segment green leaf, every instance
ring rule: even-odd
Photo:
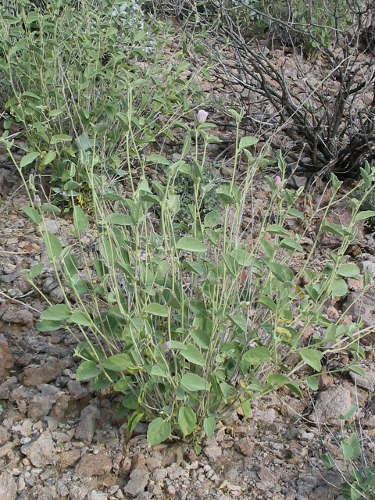
[[[71,315],[69,319],[69,322],[83,326],[88,326],[88,327],[92,326],[92,322],[90,319],[89,315],[80,311],[76,311],[71,314]]]
[[[166,440],[170,437],[171,431],[171,426],[169,422],[165,421],[160,417],[157,417],[149,424],[147,432],[147,442],[152,446],[158,445]]]
[[[358,267],[354,264],[343,264],[338,267],[337,274],[340,276],[348,278],[359,278],[360,274],[360,271]]]
[[[46,231],[44,232],[43,233],[43,238],[46,248],[48,256],[52,261],[58,258],[60,255],[63,249],[61,244],[58,239],[55,235],[47,231]]]
[[[157,365],[153,365],[153,366],[150,373],[151,376],[157,376],[165,378],[169,378],[169,373],[165,365],[155,364]]]
[[[350,461],[355,458],[357,458],[362,455],[361,454],[361,449],[360,444],[358,438],[355,434],[352,434],[349,438],[343,439],[341,442],[341,447],[343,452],[344,458],[346,461]]]
[[[298,397],[302,397],[302,393],[297,382],[284,375],[280,374],[271,374],[268,378],[268,382],[274,387],[286,386],[287,387],[296,394],[297,394]]]
[[[134,365],[129,355],[125,353],[120,354],[113,355],[105,359],[102,363],[103,367],[109,370],[119,372],[124,371],[128,369]]]
[[[182,350],[181,351],[182,356],[186,359],[194,364],[204,367],[206,363],[204,358],[198,348],[191,344],[189,344]]]
[[[242,137],[239,144],[239,149],[241,150],[247,148],[248,148],[257,144],[259,139],[253,136],[244,136],[246,137]]]
[[[49,144],[54,145],[61,142],[68,142],[72,141],[72,137],[70,135],[64,134],[59,134],[52,136],[52,137]]]
[[[169,165],[170,163],[171,162],[164,157],[164,156],[157,154],[150,154],[146,159],[147,162],[150,163],[166,165]]]
[[[184,437],[192,433],[196,427],[197,419],[195,412],[189,407],[180,407],[178,415],[178,423]]]
[[[271,360],[271,355],[267,347],[263,346],[259,346],[251,349],[245,352],[243,356],[243,360],[252,365],[256,365],[262,363],[264,363]]]
[[[333,281],[331,289],[331,295],[334,297],[341,297],[345,296],[348,292],[348,287],[345,280],[341,278],[340,278]]]
[[[248,399],[241,401],[241,406],[245,419],[249,418],[251,411],[251,404],[249,399]]]
[[[208,389],[206,381],[201,377],[195,374],[191,373],[187,373],[182,376],[181,383],[184,389],[191,392],[199,391]]]
[[[280,225],[274,225],[276,224],[268,226],[267,225],[266,232],[269,232],[281,235],[281,236],[285,236],[289,237],[290,235],[289,231],[284,228]]]
[[[21,169],[29,165],[35,161],[40,155],[39,152],[31,152],[22,157],[20,164]]]
[[[319,351],[315,349],[308,348],[304,348],[300,350],[300,355],[304,362],[310,366],[317,371],[321,371],[322,366],[321,365],[321,360],[323,356],[323,354]]]
[[[354,219],[355,223],[356,222],[370,218],[375,217],[375,211],[369,210],[365,211],[358,212]]]
[[[54,305],[49,307],[49,308],[42,312],[40,316],[41,320],[59,321],[63,321],[68,319],[69,318],[71,314],[70,309],[67,305],[63,304],[58,304]]]
[[[199,253],[206,252],[207,250],[206,246],[199,240],[195,238],[191,237],[182,237],[177,243],[176,247],[181,250],[188,252],[195,252]]]
[[[40,167],[44,167],[48,165],[54,161],[56,157],[56,152],[54,151],[48,151],[48,152],[43,158],[40,164]]]
[[[133,221],[131,217],[128,215],[115,214],[111,214],[108,218],[111,224],[123,226],[133,225]]]
[[[310,376],[306,378],[306,381],[309,388],[313,391],[317,391],[319,387],[318,381],[318,377],[314,375],[315,376]]]
[[[63,323],[55,321],[47,320],[41,320],[37,325],[37,327],[38,331],[43,332],[48,332],[55,331],[63,327],[64,325]]]
[[[29,279],[33,280],[34,279],[41,273],[44,267],[43,263],[39,263],[31,267],[31,268],[28,274]]]
[[[37,210],[31,207],[27,206],[23,206],[22,209],[22,210],[35,224],[39,224],[41,220],[41,218]]]
[[[128,431],[131,435],[134,430],[136,426],[143,417],[145,413],[139,410],[135,410],[137,411],[134,411],[130,418],[129,417],[127,425],[128,429]]]
[[[273,274],[282,282],[289,282],[293,280],[294,278],[294,274],[292,270],[288,267],[284,265],[278,263],[272,262],[270,262],[266,264],[270,269]]]
[[[345,421],[349,421],[350,420],[354,417],[357,410],[357,409],[356,405],[351,405],[350,408],[340,415],[340,419]]]
[[[287,210],[287,214],[291,216],[295,217],[302,220],[304,219],[304,214],[296,209],[292,208],[290,208]]]
[[[168,317],[169,315],[169,309],[167,306],[156,303],[150,303],[145,309],[146,313],[161,317]]]
[[[295,251],[301,253],[305,252],[300,244],[300,243],[290,238],[285,238],[281,241],[280,246],[283,248],[290,249],[288,250]]]
[[[219,212],[217,211],[212,211],[205,215],[204,220],[204,226],[208,228],[213,228],[221,224],[221,217]]]
[[[74,206],[73,211],[73,218],[74,226],[78,236],[81,236],[84,231],[88,228],[89,224],[88,218],[87,217],[80,206]]]
[[[94,361],[83,361],[79,366],[76,372],[76,379],[79,381],[84,381],[89,380],[97,376],[101,373],[100,369]]]
[[[253,261],[253,256],[251,253],[244,250],[240,248],[238,248],[232,252],[232,255],[237,263],[241,266],[246,266],[244,267],[250,266]]]
[[[216,427],[216,420],[214,416],[208,416],[210,417],[206,417],[203,422],[203,426],[206,436],[209,438],[213,435]]]
[[[351,235],[351,232],[347,230],[344,226],[335,224],[336,223],[326,223],[322,226],[322,230],[328,232],[332,233],[339,236],[343,237]]]
[[[42,213],[50,213],[56,215],[60,214],[61,213],[61,209],[55,205],[50,203],[45,203],[40,206]]]

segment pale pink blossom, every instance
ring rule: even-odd
[[[277,187],[281,185],[282,181],[280,176],[275,176],[274,179],[275,184]]]
[[[208,112],[202,109],[200,109],[197,114],[197,118],[198,122],[202,123],[206,122],[208,116]]]

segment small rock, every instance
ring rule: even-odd
[[[91,443],[95,432],[96,423],[100,416],[99,409],[94,405],[90,405],[85,408],[81,411],[80,421],[75,433],[76,439],[87,443]]]
[[[42,365],[33,365],[29,366],[24,370],[23,375],[23,381],[24,385],[30,386],[34,386],[50,382],[54,380],[59,376],[61,376],[63,368],[65,367],[62,361],[55,358],[52,358]]]
[[[102,476],[106,474],[111,470],[112,466],[112,462],[109,456],[103,453],[98,453],[97,455],[87,454],[83,456],[77,465],[75,469],[77,473],[87,477],[96,476]]]
[[[323,423],[336,425],[339,424],[339,417],[350,408],[352,404],[350,391],[342,386],[333,386],[325,390],[319,394],[316,402],[315,407],[310,416],[313,421],[317,423]]]
[[[106,500],[108,499],[108,495],[106,493],[94,490],[88,494],[87,500]]]
[[[84,500],[89,491],[87,487],[76,484],[73,484],[70,488],[70,498],[76,500]]]
[[[365,327],[371,325],[375,323],[375,291],[371,289],[362,295],[360,292],[352,292],[348,294],[346,299],[343,305],[343,309],[349,309],[345,312],[352,316],[353,321],[356,321],[360,318],[362,318]]]
[[[8,440],[9,436],[8,432],[4,427],[0,426],[0,445],[4,444]]]
[[[364,272],[367,271],[374,282],[375,278],[375,262],[369,261],[363,261],[361,264],[362,269]]]
[[[9,378],[4,382],[0,385],[0,399],[6,400],[10,398],[10,394],[16,387],[18,382],[16,376],[15,378],[14,376]],[[0,351],[1,353],[1,349],[0,347]],[[0,363],[1,365],[1,360]]]
[[[243,455],[249,457],[253,455],[254,447],[254,443],[248,438],[244,437],[235,442],[235,449],[241,453]]]
[[[222,449],[216,444],[210,444],[204,448],[204,452],[207,457],[211,460],[214,461],[218,459],[218,458],[222,456]]]
[[[2,321],[15,324],[26,325],[24,326],[32,327],[34,322],[34,316],[29,310],[25,309],[20,309],[18,310],[10,310],[5,312],[2,316]],[[15,296],[20,295],[19,290],[13,295]],[[8,294],[10,291],[8,289]]]
[[[59,230],[59,225],[57,221],[52,219],[45,219],[45,223],[46,229],[47,231],[53,234],[57,234]]]
[[[5,471],[0,476],[0,499],[3,500],[15,500],[17,496],[17,485],[14,479],[9,473]]]
[[[360,368],[364,371],[364,375],[360,375],[352,371],[351,370],[350,375],[355,384],[361,387],[370,391],[370,392],[374,392],[375,390],[375,369],[361,365],[360,364]]]
[[[0,335],[0,379],[5,378],[13,367],[14,363],[14,359],[12,354],[10,350],[6,339],[4,335]]]
[[[54,464],[56,456],[56,451],[54,443],[51,434],[48,430],[39,435],[41,436],[33,442],[25,445],[21,447],[21,452],[26,455],[32,464],[36,467],[43,467],[49,464]]]
[[[149,479],[149,472],[144,469],[135,469],[131,472],[129,480],[127,484],[124,489],[124,492],[134,498],[141,494],[145,489],[148,483]]]
[[[73,398],[78,400],[83,398],[87,396],[88,392],[87,388],[82,385],[79,381],[74,380],[70,380],[67,385],[69,392],[73,397]]]
[[[78,461],[81,455],[81,453],[79,449],[74,449],[66,451],[65,451],[60,454],[60,467],[63,469],[71,467]]]

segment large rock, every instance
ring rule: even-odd
[[[10,350],[6,339],[4,335],[0,335],[0,380],[6,377],[11,369],[13,368],[14,363],[14,359],[12,354]]]
[[[83,456],[77,465],[75,469],[76,473],[80,474],[87,477],[96,476],[102,476],[106,474],[111,470],[112,466],[112,462],[109,456],[103,453],[98,453],[97,455],[87,454]]]
[[[137,497],[142,493],[143,493],[148,483],[149,479],[149,472],[143,468],[139,469],[135,469],[131,472],[129,480],[127,484],[124,489],[124,492],[133,498]]]
[[[75,433],[75,439],[83,441],[90,444],[93,438],[96,426],[96,423],[100,416],[99,409],[94,405],[89,405],[82,410],[80,417],[80,421]]]
[[[55,358],[50,358],[47,362],[42,365],[31,365],[26,368],[23,373],[23,381],[24,385],[31,386],[35,386],[53,381],[59,376],[61,376],[63,370],[65,366],[64,362]]]
[[[0,476],[0,499],[3,500],[15,500],[17,496],[17,487],[16,483],[14,479],[8,472],[4,471]]]
[[[372,325],[375,323],[375,290],[370,290],[362,295],[360,292],[353,292],[349,293],[345,301],[344,305],[344,309],[350,308],[347,313],[352,316],[353,321],[357,321],[361,317],[364,323],[364,327]]]
[[[33,442],[27,444],[21,447],[21,452],[28,457],[30,461],[35,467],[42,468],[47,465],[54,463],[56,458],[56,451],[54,443],[51,434],[48,430],[39,435],[41,436]]]
[[[310,416],[311,420],[317,423],[325,424],[338,425],[340,421],[340,416],[348,410],[352,404],[351,395],[349,390],[341,386],[332,386],[319,394],[316,402],[315,407]]]

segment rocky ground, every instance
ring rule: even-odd
[[[41,261],[45,264],[40,287],[52,302],[62,302],[62,295],[49,268],[41,238],[32,222],[23,214],[21,207],[29,203],[11,170],[3,168],[2,196],[0,202],[0,500],[7,500],[84,500],[176,498],[183,499],[213,498],[223,500],[232,499],[315,500],[340,498],[338,487],[348,475],[340,447],[341,434],[339,416],[354,404],[358,406],[355,422],[366,455],[374,462],[375,450],[375,402],[374,333],[362,340],[365,357],[363,361],[364,377],[347,374],[321,376],[319,395],[306,393],[304,400],[298,400],[286,392],[279,392],[256,403],[249,420],[244,420],[240,412],[233,410],[220,423],[214,436],[202,442],[202,454],[196,455],[192,446],[178,441],[151,448],[145,440],[146,425],[140,422],[131,438],[126,434],[126,421],[113,418],[115,403],[112,396],[92,392],[89,384],[77,382],[74,374],[78,361],[74,356],[75,341],[66,332],[40,333],[35,327],[39,314],[47,305],[23,278],[21,271]],[[373,236],[362,231],[352,258],[375,279],[375,245]],[[361,302],[352,307],[348,321],[354,320],[362,312],[368,325],[375,323],[375,293],[370,291]],[[70,239],[70,223],[68,219],[57,217],[48,221],[48,229],[67,245]],[[342,303],[329,305],[329,314],[334,317],[358,296],[363,285],[352,280],[350,294]],[[328,451],[338,467],[328,470],[320,457]],[[340,358],[338,364],[349,362],[349,358]],[[345,210],[341,209],[339,215],[343,218]]]

